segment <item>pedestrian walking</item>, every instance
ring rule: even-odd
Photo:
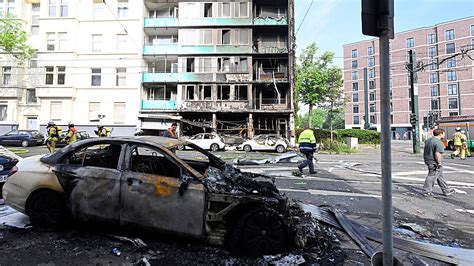
[[[460,156],[462,160],[463,159],[465,155],[463,154],[462,143],[462,136],[461,129],[460,127],[456,127],[456,131],[453,135],[453,142],[455,151],[451,154],[451,159],[453,159],[457,156]]]
[[[316,170],[315,172],[314,167],[313,160],[314,152],[316,149],[316,141],[315,139],[313,130],[312,130],[308,128],[303,131],[299,136],[298,141],[299,145],[299,149],[305,156],[306,158],[307,159],[297,166],[300,174],[304,173],[303,172],[303,169],[307,166],[309,166],[309,173],[312,174],[316,174]]]
[[[449,188],[447,184],[444,179],[442,170],[443,162],[444,145],[441,141],[445,136],[445,131],[442,129],[435,129],[433,132],[433,137],[427,140],[425,144],[423,156],[424,156],[424,161],[428,168],[428,174],[425,180],[423,188],[425,192],[424,196],[432,196],[432,191],[436,181],[440,187],[442,191],[443,195],[448,196],[454,193],[454,189]]]
[[[171,127],[166,131],[165,131],[163,135],[164,137],[173,138],[177,139],[177,135],[176,131],[177,129],[177,125],[176,123],[172,123]]]

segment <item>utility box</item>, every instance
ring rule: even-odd
[[[347,140],[347,145],[352,149],[356,149],[357,151],[359,147],[358,144],[358,138],[350,137],[348,137]]]

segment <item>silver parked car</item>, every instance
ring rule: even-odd
[[[243,150],[248,152],[256,150],[263,151],[275,151],[279,153],[287,152],[286,151],[290,143],[285,139],[278,135],[270,134],[264,134],[260,135],[257,135],[251,140],[246,141],[237,147],[237,150]]]

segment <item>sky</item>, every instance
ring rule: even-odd
[[[304,16],[310,5],[311,0],[295,0],[296,6],[296,29],[300,28],[296,36],[297,48],[297,54],[311,42],[315,42],[319,48],[319,54],[325,51],[333,51],[335,54],[335,63],[341,67],[343,62],[342,58],[343,54],[342,46],[345,44],[373,38],[373,37],[362,35],[361,24],[361,0],[313,0],[313,3],[302,25],[301,23]],[[440,23],[465,17],[474,16],[474,0],[394,0],[395,11],[394,13],[395,17],[394,21],[395,33],[399,32]]]

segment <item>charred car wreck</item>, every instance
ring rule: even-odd
[[[31,157],[19,163],[19,171],[10,178],[4,187],[4,197],[10,206],[28,215],[33,226],[51,227],[60,226],[70,221],[106,222],[122,226],[128,225],[205,240],[212,244],[226,245],[234,254],[247,255],[274,254],[295,248],[308,250],[321,256],[338,249],[334,233],[321,225],[307,213],[302,210],[301,204],[292,201],[278,191],[272,179],[266,176],[244,173],[191,143],[168,138],[141,136],[90,139],[78,142],[44,157]],[[172,152],[181,144],[200,153],[200,158],[184,158]]]

